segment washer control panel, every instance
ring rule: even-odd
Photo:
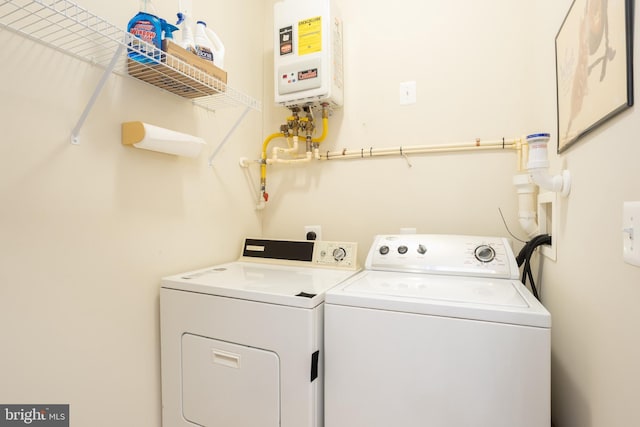
[[[518,279],[519,271],[515,257],[508,240],[504,238],[475,236],[427,234],[402,234],[398,235],[377,235],[367,257],[365,268],[374,270],[458,275]]]

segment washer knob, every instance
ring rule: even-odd
[[[333,254],[334,260],[339,262],[340,261],[344,260],[347,254],[345,249],[341,247],[334,249]]]
[[[487,245],[481,245],[475,248],[474,254],[477,259],[482,262],[486,263],[490,262],[494,260],[496,255],[495,250],[491,246]]]
[[[389,247],[386,245],[379,247],[379,253],[382,255],[387,255],[389,252]]]
[[[406,254],[408,251],[408,247],[404,245],[398,247],[398,253],[402,254]]]
[[[427,251],[427,249],[425,245],[421,244],[419,244],[417,250],[418,253],[422,255],[426,253]]]

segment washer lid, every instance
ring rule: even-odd
[[[551,323],[550,314],[518,280],[498,279],[389,272],[365,270],[328,292],[325,297],[327,304],[332,304],[392,311],[497,322],[550,328]]]
[[[171,289],[277,304],[308,308],[314,307],[324,301],[324,295],[327,290],[348,278],[357,272],[341,269],[334,269],[263,264],[252,262],[236,261],[186,273],[166,277],[162,279],[162,287]]]

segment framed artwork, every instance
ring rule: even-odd
[[[574,0],[565,18],[555,39],[556,62],[558,136],[558,152],[563,152],[585,135],[622,111],[633,105],[633,14],[634,0]]]

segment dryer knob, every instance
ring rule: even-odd
[[[487,245],[480,245],[475,249],[474,254],[477,259],[482,262],[486,263],[490,262],[494,260],[496,255],[495,250],[491,246]]]
[[[339,262],[340,261],[344,260],[347,254],[345,249],[341,247],[334,249],[333,254],[334,260]]]
[[[424,255],[427,251],[427,249],[425,245],[421,244],[419,244],[417,250],[418,253],[422,255]]]
[[[379,253],[382,255],[387,255],[389,252],[389,247],[385,245],[379,248]]]
[[[408,247],[404,245],[398,247],[398,252],[401,254],[406,254],[408,251]]]

